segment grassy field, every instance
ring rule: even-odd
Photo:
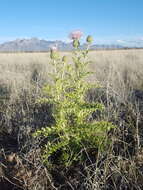
[[[68,168],[64,168],[60,165],[53,169],[42,166],[40,155],[39,141],[32,138],[31,134],[37,129],[44,126],[50,125],[52,121],[52,116],[49,104],[39,105],[35,102],[39,97],[43,97],[42,87],[48,82],[48,71],[52,69],[49,63],[49,53],[0,53],[0,189],[7,190],[12,189],[16,183],[15,189],[45,190],[60,189],[69,190],[67,189],[112,190],[139,190],[143,189],[143,132],[142,128],[143,122],[143,50],[130,50],[108,50],[92,51],[88,54],[91,61],[89,69],[95,73],[88,80],[98,83],[100,87],[93,89],[89,93],[89,99],[101,102],[105,105],[106,110],[101,117],[93,113],[93,119],[104,119],[112,122],[117,126],[116,130],[110,132],[112,143],[106,152],[90,155],[86,163],[80,163]],[[69,55],[69,62],[71,62],[71,53],[61,51],[61,55]]]
[[[92,80],[97,80],[105,85],[112,85],[113,89],[117,91],[117,93],[121,93],[121,95],[126,96],[126,91],[127,89],[125,85],[132,88],[142,88],[143,64],[143,50],[105,50],[101,51],[95,51],[91,52],[89,57],[92,61],[91,65],[91,69],[96,73],[92,78]],[[11,53],[5,54],[7,53],[0,53],[0,82],[6,83],[11,86],[14,86],[13,90],[18,92],[22,88],[28,88],[30,84],[32,74],[33,74],[34,70],[38,70],[39,74],[39,77],[45,81],[48,79],[47,74],[50,67],[48,63],[49,61],[49,53]],[[63,53],[62,51],[61,55],[67,55],[71,53]]]

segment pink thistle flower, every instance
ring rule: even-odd
[[[75,40],[79,40],[83,34],[80,30],[76,30],[76,31],[71,32],[69,36],[71,38],[69,39]]]

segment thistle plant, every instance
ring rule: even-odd
[[[52,163],[52,159],[54,155],[58,155],[56,159],[56,163],[67,165],[71,165],[75,161],[81,161],[86,158],[84,153],[89,151],[92,148],[98,149],[98,151],[103,151],[109,142],[107,133],[110,129],[115,127],[112,124],[106,121],[99,121],[89,120],[89,116],[94,112],[98,110],[102,111],[105,109],[103,105],[97,102],[92,103],[87,101],[86,97],[88,90],[96,86],[96,84],[92,84],[86,80],[88,76],[92,74],[92,73],[88,71],[89,60],[88,59],[88,52],[89,46],[93,40],[92,36],[88,36],[86,40],[87,44],[87,50],[80,50],[80,39],[82,35],[81,31],[71,32],[70,36],[72,40],[73,46],[75,48],[73,52],[72,63],[68,63],[68,57],[66,56],[60,57],[57,48],[52,48],[50,53],[51,63],[53,67],[53,71],[49,75],[51,82],[44,87],[43,91],[45,95],[45,98],[40,100],[40,102],[48,102],[53,105],[52,113],[55,120],[55,124],[50,127],[45,127],[37,131],[34,135],[43,138],[48,139],[43,148],[43,159],[44,163]]]

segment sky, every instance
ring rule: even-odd
[[[84,33],[84,36],[89,35],[87,34],[93,35],[96,43],[110,43],[114,42],[123,43],[127,42],[132,43],[135,41],[139,40],[143,41],[143,0],[0,0],[0,42],[11,40],[18,38],[26,38],[37,37],[42,39],[53,40],[61,40],[68,41],[68,35],[71,31],[79,29]]]

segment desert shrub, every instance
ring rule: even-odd
[[[91,102],[86,100],[86,95],[88,90],[94,87],[97,87],[97,84],[93,84],[84,80],[93,73],[88,71],[88,66],[89,62],[88,57],[88,50],[89,46],[92,41],[92,37],[90,36],[87,37],[87,49],[83,51],[79,49],[80,44],[79,39],[80,34],[72,33],[73,45],[75,49],[73,53],[73,64],[67,63],[67,57],[63,56],[61,60],[58,52],[56,48],[51,49],[51,63],[53,67],[53,72],[48,74],[51,78],[51,82],[45,86],[43,90],[45,94],[45,98],[39,100],[39,103],[48,102],[52,104],[53,106],[52,110],[55,121],[55,124],[50,127],[44,127],[40,130],[37,131],[34,135],[42,138],[46,138],[47,142],[44,147],[43,154],[43,159],[45,164],[52,163],[70,165],[75,161],[79,161],[87,159],[88,152],[94,148],[99,150],[97,151],[103,151],[110,142],[107,135],[108,131],[114,127],[111,122],[105,121],[99,121],[89,120],[89,116],[95,111],[101,111],[105,110],[103,104],[96,102]],[[56,161],[53,160],[56,155]]]

